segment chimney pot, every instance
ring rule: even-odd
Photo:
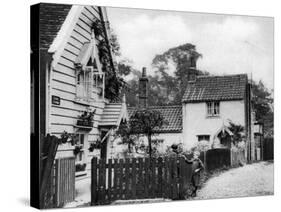
[[[143,67],[142,71],[142,75],[139,80],[139,107],[142,108],[146,108],[148,105],[148,78],[146,74],[146,67]]]
[[[142,77],[146,77],[146,67],[143,67],[142,72]]]

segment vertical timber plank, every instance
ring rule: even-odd
[[[95,157],[93,157],[91,163],[91,205],[95,205],[97,202],[97,158]]]
[[[125,160],[121,159],[119,161],[119,199],[123,199],[123,192],[124,194],[123,189],[124,177],[123,175],[124,161]]]
[[[126,158],[125,163],[125,183],[126,181],[125,186],[125,198],[128,199],[129,199],[130,195],[130,159],[128,158]]]
[[[163,197],[162,194],[163,182],[162,178],[163,179],[162,177],[163,161],[162,157],[159,157],[158,160],[158,184],[157,189],[158,187],[157,192],[157,197],[161,197],[159,198]]]
[[[145,193],[144,191],[145,195],[144,194],[145,198],[148,198],[149,196],[149,183],[150,185],[149,178],[149,174],[150,170],[149,172],[150,167],[149,158],[145,158],[145,170],[144,168],[145,176],[145,186],[144,184]]]
[[[137,178],[136,169],[136,158],[132,158],[132,172],[131,174],[132,178],[131,185],[132,183],[131,189],[132,187],[132,199],[136,199],[136,176]]]
[[[109,159],[108,162],[108,189],[107,187],[108,193],[108,200],[110,204],[112,198],[112,196],[111,198],[112,192],[112,159]]]

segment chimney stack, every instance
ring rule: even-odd
[[[148,78],[146,74],[146,67],[143,67],[142,71],[142,75],[139,80],[139,107],[142,108],[147,108],[148,104]]]

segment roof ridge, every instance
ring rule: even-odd
[[[217,78],[215,77],[220,78],[226,77],[241,76],[247,76],[247,73],[242,73],[240,74],[232,74],[228,75],[230,74],[222,75],[200,75],[196,77],[198,78]]]
[[[148,108],[152,108],[163,107],[182,107],[182,105],[156,105],[154,106],[148,106]],[[134,108],[138,108],[138,106],[129,106],[126,108],[130,109]]]

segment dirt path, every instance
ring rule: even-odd
[[[197,197],[195,199],[225,198],[234,197],[252,196],[265,195],[272,195],[274,191],[274,172],[273,163],[269,162],[261,162],[253,164],[249,165],[246,165],[242,167],[232,169],[211,178],[203,185],[202,189],[198,191]]]

